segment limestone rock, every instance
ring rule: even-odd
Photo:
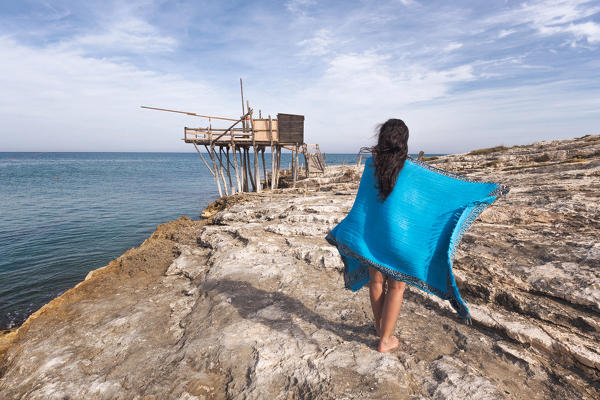
[[[397,332],[402,346],[391,354],[378,354],[367,290],[352,293],[343,289],[342,266],[335,250],[323,238],[346,214],[352,206],[361,170],[355,166],[329,167],[325,175],[298,182],[298,188],[232,196],[210,207],[210,220],[199,222],[183,218],[161,226],[139,249],[133,249],[101,269],[91,272],[86,280],[36,312],[17,331],[0,337],[0,391],[2,399],[226,399],[290,399],[294,398],[333,399],[524,399],[594,399],[600,397],[600,241],[600,135],[566,140],[541,142],[527,146],[502,147],[440,157],[430,163],[481,180],[502,182],[511,187],[511,193],[484,212],[465,235],[456,254],[454,269],[462,293],[472,311],[473,326],[463,325],[446,302],[412,287],[407,290]]]

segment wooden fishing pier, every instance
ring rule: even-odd
[[[244,102],[243,86],[240,78],[240,88],[242,100],[242,115],[239,119],[204,115],[188,112],[161,108],[142,106],[142,108],[183,114],[208,119],[208,126],[196,128],[184,127],[184,141],[194,146],[202,161],[215,179],[220,196],[243,192],[259,192],[265,188],[276,189],[279,185],[281,170],[281,158],[282,150],[289,150],[292,155],[291,170],[292,186],[296,186],[300,170],[299,157],[300,152],[304,156],[305,164],[305,173],[307,177],[312,173],[323,173],[325,166],[325,159],[317,144],[304,144],[304,115],[278,113],[276,119],[269,116],[263,119],[260,111],[257,119],[248,101]],[[265,148],[270,148],[270,164],[268,169],[265,159]],[[213,122],[227,124],[220,128],[213,127]],[[206,153],[202,153],[199,146],[204,146]],[[260,164],[262,160],[262,179]]]

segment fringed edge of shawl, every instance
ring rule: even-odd
[[[450,282],[451,277],[454,280],[453,264],[456,251],[460,244],[465,233],[475,221],[479,215],[495,202],[499,197],[503,197],[509,193],[510,188],[505,185],[494,183],[498,186],[487,196],[495,198],[490,202],[480,202],[473,207],[466,216],[464,221],[458,228],[457,236],[451,235],[453,238],[449,244],[448,257],[450,271],[449,272],[448,292],[456,288],[456,293],[449,298],[452,305],[458,313],[461,318],[467,318],[467,324],[470,324],[470,312],[465,302],[460,295],[456,282]]]
[[[364,268],[364,271],[368,277],[368,266],[373,267],[396,281],[405,282],[420,289],[437,296],[445,300],[450,300],[454,299],[453,296],[448,297],[448,296],[438,289],[422,280],[395,270],[374,262],[356,253],[346,245],[337,241],[330,232],[326,237],[326,239],[331,245],[335,246],[342,255],[356,259],[360,262],[359,268]],[[351,288],[348,279],[345,279],[345,288],[353,291],[360,290]],[[345,268],[344,274],[347,274],[347,265],[343,259]]]
[[[410,156],[407,156],[407,159],[416,164],[429,170],[445,176],[451,177],[457,179],[468,182],[475,183],[494,184],[499,186],[487,196],[494,196],[498,197],[505,196],[510,190],[508,186],[496,183],[497,182],[481,181],[474,179],[470,178],[460,174],[442,169],[429,164],[423,161],[414,158]]]
[[[461,318],[466,318],[467,325],[471,323],[470,312],[464,301],[461,297],[455,282],[450,282],[450,278],[454,276],[453,269],[453,264],[455,252],[462,240],[463,235],[482,212],[500,197],[506,196],[510,190],[508,186],[494,182],[480,180],[469,178],[463,175],[436,167],[420,160],[408,156],[407,158],[412,162],[435,173],[472,183],[495,184],[496,188],[489,193],[487,197],[496,197],[490,202],[481,202],[474,207],[465,218],[465,221],[461,225],[455,239],[450,243],[449,252],[449,258],[450,272],[446,298],[441,297],[448,300]],[[453,293],[455,286],[458,293],[450,295],[451,290]]]

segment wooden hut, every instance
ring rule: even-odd
[[[307,175],[312,165],[313,171],[324,170],[324,160],[316,144],[316,151],[304,142],[304,115],[278,113],[276,118],[262,118],[259,111],[259,118],[254,118],[254,111],[243,99],[243,90],[241,86],[242,100],[242,115],[239,119],[203,115],[182,111],[142,106],[142,108],[187,114],[208,119],[208,126],[198,128],[184,127],[184,142],[193,144],[204,164],[215,178],[220,196],[246,191],[254,191],[258,192],[267,187],[274,189],[278,187],[281,164],[281,153],[284,148],[292,152],[291,172],[294,187],[298,178],[299,168],[299,153],[304,153]],[[265,151],[267,147],[271,149],[270,174],[268,173],[265,158]],[[231,126],[220,128],[213,128],[213,121],[229,122]],[[264,181],[261,180],[259,154],[262,164]],[[204,146],[209,162],[200,150],[199,146]]]

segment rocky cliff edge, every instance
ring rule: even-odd
[[[433,398],[438,399],[591,399],[600,397],[600,134],[580,138],[536,143],[527,146],[499,147],[429,159],[430,164],[478,179],[505,183],[512,192],[484,212],[465,235],[456,254],[454,269],[461,291],[472,312],[473,326],[463,325],[446,303],[415,288],[408,289],[397,329],[401,349],[389,354],[378,354],[367,289],[354,293],[344,290],[339,256],[323,237],[351,208],[361,171],[358,167],[329,167],[325,176],[300,181],[299,188],[232,196],[213,205],[210,220],[192,221],[185,217],[162,225],[138,248],[130,250],[33,314],[19,329],[0,337],[0,391],[2,399],[293,399]]]

